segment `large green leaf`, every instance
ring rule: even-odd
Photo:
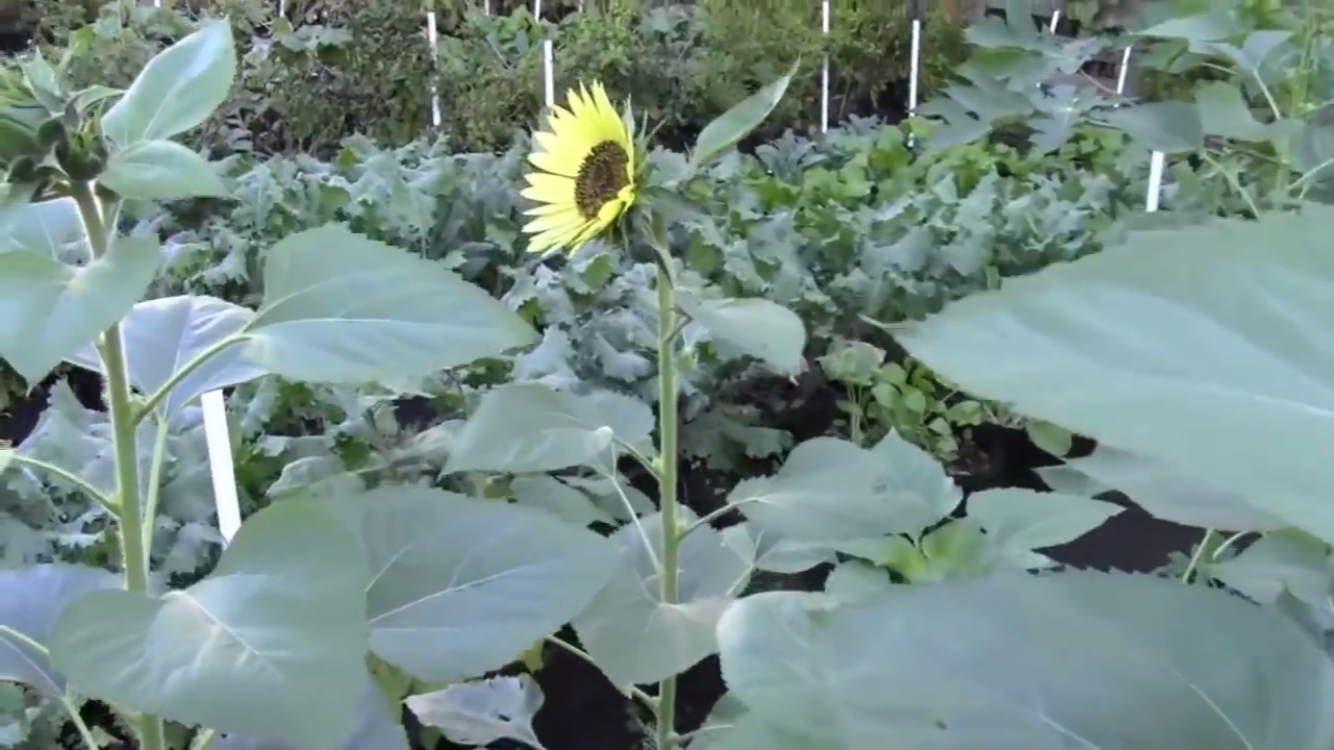
[[[446,468],[450,472],[479,470],[518,473],[553,471],[579,465],[607,464],[608,452],[615,441],[637,446],[648,452],[652,449],[646,440],[654,427],[654,414],[648,405],[633,397],[606,391],[578,394],[558,391],[537,383],[516,383],[488,391],[452,443]]]
[[[917,533],[949,514],[962,497],[938,461],[893,433],[869,451],[837,438],[818,438],[801,443],[789,455],[778,473],[771,477],[746,480],[738,484],[728,497],[759,531],[771,532],[790,541],[834,541],[880,537],[889,533]]]
[[[391,703],[372,675],[368,673],[353,729],[338,746],[338,750],[410,750],[410,746],[402,724],[398,706]],[[208,747],[212,750],[297,750],[292,744],[279,740],[250,738],[238,735],[230,735],[217,740]]]
[[[196,357],[242,330],[255,317],[252,310],[215,298],[199,296],[175,296],[144,301],[137,304],[121,324],[131,384],[143,393],[150,394],[163,387],[174,374]],[[216,354],[175,385],[161,405],[169,414],[206,392],[249,381],[266,374],[266,370],[248,359],[239,345],[233,345]],[[95,346],[87,345],[66,360],[97,372],[105,372],[105,367]]]
[[[123,148],[145,141],[167,139],[190,130],[203,123],[230,93],[236,69],[236,57],[230,23],[225,20],[205,21],[200,29],[177,42],[151,59],[120,100],[107,110],[101,121],[102,131],[113,143]]]
[[[101,179],[101,184],[124,198],[134,200],[173,200],[200,197],[227,196],[226,186],[207,160],[187,147],[169,140],[151,140],[137,143],[112,156]]]
[[[441,683],[480,676],[511,661],[540,638],[554,632],[583,609],[610,576],[617,555],[606,539],[541,511],[420,487],[398,486],[322,501],[358,534],[376,575],[366,592],[371,630],[371,648],[378,656],[422,680]]]
[[[527,323],[486,292],[437,263],[351,232],[343,225],[332,224],[288,236],[268,251],[264,272],[265,299],[258,315],[244,332],[247,356],[275,373],[291,379],[325,383],[353,383],[414,378],[458,366],[534,342],[537,334]]]
[[[10,245],[45,256],[69,262],[86,261],[90,255],[82,222],[77,205],[72,198],[63,197],[34,203],[23,203],[0,211],[0,235],[6,238],[2,246],[8,249]]]
[[[1334,436],[1334,266],[1327,240],[1334,228],[1334,208],[1308,206],[1301,215],[1265,216],[1259,221],[1219,221],[1185,229],[1132,234],[1129,244],[1009,282],[1000,290],[963,299],[897,337],[915,358],[971,394],[1011,404],[1021,413],[1047,420],[1115,447],[1155,459],[1188,480],[1222,488],[1329,541],[1334,540],[1334,503],[1328,502],[1334,471],[1326,452]]]
[[[1090,455],[1067,461],[1064,465],[1041,468],[1036,472],[1056,492],[1091,496],[1113,490],[1122,492],[1154,517],[1185,525],[1206,528],[1252,531],[1266,531],[1286,527],[1287,522],[1246,501],[1232,492],[1202,483],[1187,480],[1160,462],[1100,444]]]
[[[799,60],[783,75],[746,98],[706,125],[699,133],[691,157],[692,165],[697,167],[713,158],[723,151],[733,146],[761,124],[781,101],[799,65]]]
[[[662,515],[656,514],[619,528],[612,538],[620,553],[619,563],[605,587],[572,622],[580,642],[615,685],[647,684],[678,674],[717,652],[715,627],[721,614],[745,584],[749,573],[746,561],[724,543],[719,532],[705,525],[684,538],[679,552],[678,603],[666,604],[660,596]],[[687,512],[684,521],[694,521]]]
[[[437,691],[408,697],[404,703],[425,727],[437,727],[453,745],[469,747],[487,747],[504,740],[520,743],[536,750],[545,750],[535,733],[532,724],[535,715],[542,707],[544,695],[538,684],[528,673],[454,684]]]
[[[1286,529],[1266,534],[1248,546],[1237,556],[1204,566],[1204,572],[1262,604],[1274,604],[1285,590],[1302,601],[1327,610],[1334,587],[1334,571],[1331,567],[1331,555],[1327,544],[1296,529]]]
[[[1302,632],[1281,615],[1216,589],[1183,585],[1174,579],[1088,572],[1043,575],[1007,574],[972,580],[897,587],[894,594],[836,606],[817,596],[783,592],[756,595],[734,603],[719,624],[722,667],[730,691],[765,722],[813,735],[813,746],[835,750],[880,747],[930,747],[944,750],[1098,748],[1248,750],[1317,750],[1334,744],[1334,666]]]
[[[688,296],[682,296],[681,306],[693,321],[704,327],[718,343],[735,348],[739,353],[754,357],[781,373],[794,376],[798,374],[803,363],[803,354],[806,344],[806,330],[801,318],[787,308],[768,300],[756,298],[696,300]]]
[[[0,571],[0,624],[21,634],[44,646],[48,643],[51,630],[60,612],[69,602],[90,591],[118,588],[121,584],[120,578],[102,569],[64,564],[43,564],[15,570]],[[27,644],[0,633],[0,680],[18,682],[37,688],[50,696],[64,695],[66,684],[65,677],[53,669],[47,657],[31,649]],[[0,466],[6,461],[0,454]]]
[[[804,734],[777,727],[765,721],[730,694],[724,694],[713,707],[704,726],[689,746],[691,750],[796,750],[811,750],[818,745]]]
[[[156,274],[160,259],[157,241],[144,237],[123,237],[118,240],[106,255],[83,267],[68,265],[51,256],[23,251],[0,252],[0,357],[31,383],[39,382],[62,360],[93,340],[131,310],[147,291]]]
[[[971,494],[967,502],[967,516],[985,530],[990,541],[1002,554],[1026,567],[1041,567],[1045,560],[1032,551],[1066,544],[1097,528],[1124,509],[1113,503],[1068,494],[1040,492],[1022,488],[995,488]]]
[[[293,500],[268,507],[246,520],[212,575],[190,588],[155,597],[121,590],[92,592],[72,602],[58,617],[51,636],[51,658],[77,688],[131,710],[160,714],[169,719],[257,737],[272,737],[304,750],[334,750],[352,728],[366,683],[365,653],[368,641],[364,592],[370,574],[353,535],[316,505]]]

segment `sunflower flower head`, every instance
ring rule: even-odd
[[[528,219],[522,230],[530,236],[529,250],[538,254],[554,249],[573,251],[614,224],[636,200],[636,146],[630,119],[622,117],[611,103],[602,84],[596,83],[568,91],[568,107],[553,106],[545,129],[534,133],[535,149],[528,159],[534,169],[526,175],[527,186],[520,194],[538,204],[524,212]]]

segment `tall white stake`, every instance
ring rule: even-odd
[[[919,89],[919,75],[921,52],[921,47],[923,4],[922,0],[914,0],[911,5],[910,40],[910,61],[908,103],[908,115],[911,119],[915,115],[918,105]],[[910,149],[915,146],[915,139],[910,132],[907,144]]]
[[[1055,34],[1061,17],[1061,10],[1055,10],[1050,20],[1049,29],[1050,33]]]
[[[431,56],[432,68],[433,72],[438,64],[438,40],[437,17],[434,10],[429,10],[427,14],[427,34],[428,46]],[[434,74],[429,85],[429,89],[431,97],[431,123],[433,127],[438,129],[441,125],[441,105],[437,80]]]
[[[229,544],[241,524],[241,519],[230,435],[224,396],[220,389],[203,393],[201,402],[209,465],[220,531],[225,544]]]
[[[542,46],[543,64],[543,100],[546,108],[551,109],[554,105],[555,100],[554,77],[554,53],[552,40],[545,39]]]
[[[830,113],[830,59],[827,52],[823,61],[821,73],[821,133],[827,133],[829,129]],[[822,34],[827,42],[831,26],[831,0],[821,0],[821,24]]]
[[[1151,152],[1150,171],[1146,197],[1146,211],[1150,213],[1159,211],[1161,198],[1161,191],[1165,168],[1165,152],[1155,150]],[[1132,45],[1127,47],[1123,52],[1117,78],[1116,91],[1118,95],[1123,95],[1126,87],[1128,69],[1131,56]]]
[[[285,17],[286,13],[286,0],[279,0],[279,6],[278,13],[280,17]]]

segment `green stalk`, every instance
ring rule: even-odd
[[[139,485],[135,419],[121,327],[119,320],[104,333],[101,349],[106,375],[108,409],[112,428],[120,515],[118,526],[125,590],[143,594],[148,588],[149,561],[144,542]],[[94,258],[99,260],[109,251],[115,227],[107,227],[102,202],[96,197],[92,183],[77,182],[72,185],[72,196],[77,203]],[[139,750],[165,750],[163,723],[159,716],[139,715],[132,720],[139,739]]]
[[[659,308],[659,489],[662,535],[660,590],[661,601],[666,604],[678,604],[678,551],[683,535],[678,528],[677,513],[678,437],[678,412],[676,360],[674,350],[676,327],[675,292],[669,257],[664,253],[657,263],[657,289]],[[677,687],[677,678],[673,674],[659,682],[656,737],[658,750],[670,750],[678,740],[674,731]]]

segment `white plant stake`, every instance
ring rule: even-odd
[[[1165,152],[1155,150],[1151,152],[1150,171],[1146,199],[1146,211],[1151,213],[1160,210],[1161,190],[1165,167]],[[1116,93],[1119,96],[1123,95],[1126,87],[1128,70],[1133,45],[1127,47],[1123,52],[1117,78]]]
[[[201,397],[201,402],[210,471],[220,531],[225,545],[230,543],[241,524],[241,519],[233,456],[224,396],[220,389],[204,393]]]
[[[830,112],[830,60],[827,52],[823,61],[821,73],[821,133],[827,133],[829,128]],[[822,34],[827,42],[830,33],[831,21],[831,0],[821,0],[821,24]]]
[[[438,41],[437,18],[435,10],[428,10],[427,15],[427,37],[429,50],[431,55],[432,69],[434,70],[438,63]],[[441,124],[441,107],[438,84],[433,75],[429,88],[431,96],[431,118],[432,126],[438,129]]]
[[[1116,92],[1118,96],[1123,95],[1127,84],[1128,69],[1131,55],[1132,46],[1127,46],[1123,52],[1117,79]]]
[[[1061,10],[1054,10],[1050,21],[1049,28],[1050,33],[1055,34],[1061,17]]]
[[[544,106],[549,110],[554,104],[554,52],[552,40],[548,37],[542,41],[543,93]],[[540,0],[534,0],[533,7],[534,16],[540,24],[542,4]]]
[[[910,68],[908,100],[908,113],[909,119],[915,115],[918,104],[918,84],[920,63],[923,5],[922,0],[914,0],[911,6],[910,39]],[[916,140],[910,132],[907,144],[909,148],[913,148]]]
[[[431,68],[434,69],[439,62],[440,36],[435,27],[435,11],[426,11],[426,39],[427,47],[431,49]],[[431,128],[440,128],[440,86],[436,83],[435,76],[431,76]]]
[[[279,17],[285,17],[286,11],[286,0],[279,0],[279,8],[278,13]]]

